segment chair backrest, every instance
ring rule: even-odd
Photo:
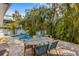
[[[50,45],[47,44],[45,45],[44,45],[40,46],[42,45],[35,47],[35,55],[39,56],[43,55],[47,53],[48,47]]]
[[[49,50],[56,48],[58,41],[51,43],[51,45],[49,45]]]
[[[2,56],[6,51],[7,50],[4,50],[0,51],[0,56]]]

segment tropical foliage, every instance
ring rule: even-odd
[[[5,25],[9,26],[8,27],[10,31],[11,30],[13,33],[14,36],[16,34],[16,30],[20,25],[21,20],[22,18],[18,11],[14,11],[16,12],[12,14],[12,19],[10,19],[11,21]]]
[[[31,35],[34,36],[32,35],[36,35],[36,32],[41,31],[39,32],[46,34],[44,35],[52,36],[54,38],[66,41],[77,43],[79,43],[79,36],[78,38],[79,34],[79,4],[57,4],[53,3],[55,4],[48,4],[45,6],[41,6],[37,8],[33,8],[26,12],[24,18],[21,18],[19,18],[19,20],[17,15],[15,16],[17,17],[13,16],[14,19],[16,19],[16,20],[15,24],[19,24],[19,23],[20,19],[22,19],[22,21],[20,23],[21,24],[23,29]]]

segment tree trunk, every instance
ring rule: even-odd
[[[0,3],[0,36],[1,36],[5,35],[3,33],[3,29],[2,29],[4,16],[9,6],[9,4],[7,3]]]

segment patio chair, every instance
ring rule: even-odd
[[[9,52],[7,50],[4,50],[0,51],[0,56],[8,56]]]
[[[33,52],[32,47],[34,46],[30,45],[25,45],[24,52],[24,56],[33,56]]]
[[[47,52],[49,44],[44,45],[46,44],[42,45],[40,45],[35,47],[34,49],[35,51],[34,50],[35,56],[40,56],[47,55]]]
[[[56,42],[51,42],[53,43],[49,44],[49,50],[54,49],[55,49],[58,43],[58,41],[54,41]]]
[[[58,43],[58,41],[56,41],[50,44],[49,45],[47,53],[48,55],[52,55],[50,54],[51,50],[55,49]]]
[[[0,44],[0,56],[7,56],[9,53],[9,48],[8,44],[7,44],[3,43],[5,44]]]

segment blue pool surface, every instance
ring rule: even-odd
[[[20,40],[31,40],[32,38],[30,35],[26,34],[21,34],[14,36]]]
[[[13,32],[7,29],[3,29],[5,30],[3,31],[5,35],[5,36],[9,36],[14,37],[17,39],[22,40],[29,41],[33,39],[31,35],[30,36],[28,32],[27,34],[24,30],[20,29],[19,28],[16,32],[16,35],[13,34]],[[44,33],[41,33],[40,31],[36,33],[36,38],[38,39],[44,36]]]

